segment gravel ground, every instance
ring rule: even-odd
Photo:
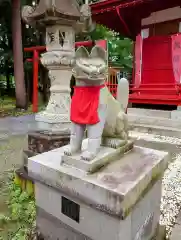
[[[20,166],[22,162],[22,153],[23,149],[27,146],[27,135],[28,131],[32,131],[37,129],[35,128],[37,128],[34,115],[26,115],[28,116],[14,117],[0,118],[0,213],[4,206],[4,198],[2,192],[3,180],[4,182],[7,175],[6,172],[12,169],[13,168]]]
[[[2,182],[4,182],[7,175],[6,173],[12,169],[17,167],[21,165],[22,163],[22,154],[23,148],[27,146],[27,138],[24,134],[23,136],[12,136],[5,140],[0,140],[0,213],[2,208],[1,206],[4,205],[3,200],[4,202],[4,198],[2,196],[1,192],[3,185],[2,187]]]
[[[12,169],[14,167],[16,167],[22,163],[22,152],[23,148],[27,146],[27,137],[23,135],[24,136],[12,136],[7,139],[3,140],[0,140],[0,174],[4,172],[5,171]]]
[[[9,136],[9,137],[2,140],[0,140],[0,215],[5,214],[6,215],[8,211],[8,207],[6,203],[7,199],[8,199],[7,190],[5,186],[6,181],[7,183],[8,177],[8,173],[10,170],[15,168],[21,165],[22,161],[22,151],[24,147],[26,147],[27,143],[27,139],[26,135],[22,135],[24,136]],[[7,225],[7,229],[3,227],[2,230],[0,225],[0,235],[3,239],[7,239],[7,232],[9,229],[13,229],[17,226],[14,224],[10,224],[12,225]]]
[[[130,137],[131,137],[139,139],[154,141],[159,143],[160,142],[165,142],[173,144],[177,144],[177,145],[181,144],[181,139],[179,138],[172,137],[168,136],[154,135],[156,134],[143,133],[134,131],[130,131],[129,133]]]
[[[0,118],[0,173],[1,173],[11,168],[20,164],[21,164],[22,158],[22,151],[25,146],[26,148],[27,142],[27,133],[30,131],[36,130],[37,127],[36,124],[34,115],[26,115],[28,116],[14,117]]]
[[[163,179],[162,197],[161,204],[161,213],[160,222],[162,225],[166,225],[167,233],[167,237],[169,237],[171,233],[173,227],[176,222],[177,217],[181,209],[181,154],[177,154],[174,158],[174,162],[170,163],[168,168],[165,172]]]

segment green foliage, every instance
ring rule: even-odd
[[[121,37],[118,33],[115,32],[110,30],[104,26],[98,24],[94,32],[92,33],[91,34],[91,38],[92,40],[105,39],[108,41],[109,63],[110,62],[114,65],[120,66],[124,68],[126,71],[130,72],[132,69],[132,59],[133,59],[132,55],[133,47],[133,43],[131,39]]]
[[[8,231],[7,235],[8,239],[15,240],[26,240],[31,233],[32,228],[36,227],[35,226],[35,221],[36,211],[34,198],[30,196],[25,192],[22,192],[20,187],[13,182],[13,178],[8,184],[8,193],[9,198],[7,202],[9,210],[9,213],[6,215],[1,214],[0,217],[0,226],[4,228],[8,227]],[[12,228],[10,227],[13,226]]]
[[[8,71],[9,74],[13,74],[13,53],[12,48],[13,50],[12,37],[12,7],[11,0],[0,0],[0,74],[2,74],[6,75]],[[27,47],[39,45],[44,45],[43,37],[44,31],[39,31],[29,26],[22,21],[22,35],[23,47]],[[25,5],[30,5],[32,4],[32,0],[20,0],[22,6]]]
[[[123,67],[125,70],[130,71],[132,70],[132,62],[133,58],[132,53],[133,49],[133,45],[131,40],[126,38],[124,39],[120,39],[120,37],[118,37],[110,41],[109,42],[109,46],[110,60],[114,65],[118,65]]]
[[[6,74],[8,72],[12,72],[13,67],[12,52],[12,41],[11,24],[11,20],[9,16],[11,16],[11,1],[5,0],[4,1],[0,1],[0,73]]]

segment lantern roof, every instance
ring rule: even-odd
[[[93,20],[100,24],[107,26],[109,28],[126,36],[134,39],[137,34],[141,32],[141,20],[150,16],[154,12],[163,10],[174,7],[181,6],[180,0],[104,0],[96,3],[90,4],[91,7]]]
[[[57,20],[72,21],[76,21],[80,19],[80,8],[77,0],[40,0],[38,5],[34,8],[33,8],[29,6],[25,6],[22,13],[24,19],[28,22],[37,22],[47,24],[54,24]]]

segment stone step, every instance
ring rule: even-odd
[[[141,116],[154,117],[158,118],[157,117],[168,119],[172,118],[171,117],[171,111],[161,110],[144,109],[138,108],[128,108],[128,114],[138,115]]]
[[[161,126],[172,128],[180,128],[181,130],[181,121],[179,120],[167,119],[162,117],[144,116],[132,114],[128,114],[128,118],[130,125],[144,124],[145,125],[153,125],[163,127]]]
[[[130,124],[130,130],[139,132],[144,133],[157,134],[155,135],[167,136],[172,137],[181,138],[181,128],[170,127],[160,126],[148,124]]]
[[[147,148],[149,148],[161,151],[166,151],[170,153],[180,153],[181,151],[181,140],[177,142],[177,139],[173,139],[168,137],[165,137],[165,140],[160,138],[159,140],[159,136],[155,136],[155,138],[153,134],[145,134],[137,132],[133,131],[134,132],[130,132],[130,136],[134,141],[135,145]]]

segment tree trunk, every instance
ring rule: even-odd
[[[28,70],[26,70],[25,75],[25,83],[27,98],[27,103],[29,106],[29,103],[32,103],[33,89],[33,80],[32,82],[33,76],[33,71],[34,70],[30,69],[30,72],[28,68]]]
[[[23,56],[22,45],[22,38],[21,19],[21,15],[20,13],[21,9],[20,0],[12,0],[12,30],[13,46],[14,66],[14,73],[16,89],[16,106],[17,108],[26,109],[27,105],[26,98],[26,94],[24,76]]]

